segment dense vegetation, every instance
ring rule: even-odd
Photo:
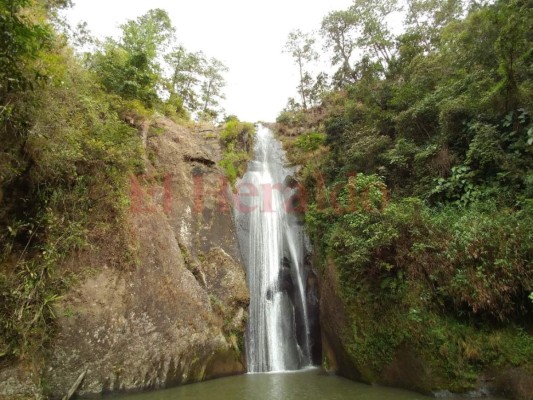
[[[144,150],[139,131],[153,114],[164,114],[177,120],[188,121],[190,114],[210,121],[219,113],[218,102],[222,95],[224,66],[217,60],[207,58],[201,53],[190,53],[181,46],[174,46],[174,29],[165,11],[154,10],[121,26],[122,37],[100,42],[89,35],[84,26],[74,30],[65,26],[57,15],[61,8],[69,6],[69,0],[0,0],[0,276],[0,363],[16,359],[29,360],[39,355],[53,331],[54,304],[66,289],[90,271],[82,265],[84,249],[99,248],[106,258],[101,263],[116,267],[132,264],[126,243],[125,217],[129,206],[129,176],[144,173]],[[70,43],[77,43],[76,51]]]
[[[351,357],[367,379],[375,382],[400,348],[412,348],[432,369],[435,380],[422,389],[446,388],[460,391],[473,387],[480,373],[490,368],[520,367],[533,374],[533,269],[531,263],[533,256],[533,7],[529,0],[500,0],[490,4],[444,0],[410,0],[400,13],[400,3],[386,0],[371,2],[356,0],[350,9],[333,12],[324,18],[320,33],[336,70],[329,87],[324,86],[324,73],[313,79],[304,72],[297,87],[301,101],[292,100],[278,118],[277,128],[293,162],[303,165],[299,176],[308,192],[309,202],[306,223],[322,265],[334,263],[339,274],[342,297],[349,314],[350,326],[342,333]],[[315,39],[299,31],[290,35],[288,45],[300,70],[309,72]],[[403,32],[392,34],[390,15],[405,16]]]
[[[248,162],[251,158],[254,146],[254,141],[256,130],[254,124],[247,122],[242,122],[235,116],[231,115],[227,117],[221,133],[221,138],[225,149],[223,157],[220,163],[221,167],[224,168],[227,177],[231,185],[234,186],[238,177],[242,177],[246,170]]]

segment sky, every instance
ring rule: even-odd
[[[289,55],[281,53],[289,32],[296,29],[307,31],[318,30],[322,19],[329,11],[349,8],[353,0],[149,0],[74,0],[74,6],[66,12],[67,19],[73,27],[80,21],[86,21],[92,34],[100,38],[119,35],[119,25],[130,19],[134,19],[151,9],[160,8],[167,11],[177,31],[177,41],[190,51],[203,51],[207,56],[217,58],[230,68],[225,76],[227,84],[225,89],[226,99],[221,103],[227,114],[234,114],[244,121],[273,121],[286,104],[288,98],[297,96],[296,87],[298,83],[297,69]]]

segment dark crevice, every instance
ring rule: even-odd
[[[202,157],[194,157],[187,155],[185,155],[184,158],[185,161],[190,162],[195,162],[200,163],[209,167],[211,167],[215,166],[216,163],[213,161],[209,159]]]

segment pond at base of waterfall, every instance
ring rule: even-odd
[[[182,386],[177,388],[145,393],[116,396],[112,399],[131,400],[272,400],[403,400],[428,400],[432,397],[404,390],[391,388],[367,385],[325,373],[317,368],[300,371],[281,373],[249,374]],[[483,397],[484,400],[498,400],[493,397]]]

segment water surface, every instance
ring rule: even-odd
[[[167,390],[130,395],[116,396],[112,397],[123,400],[229,400],[240,399],[263,400],[400,400],[427,400],[431,397],[399,389],[371,386],[355,382],[336,376],[326,374],[317,368],[308,370],[282,373],[250,374],[183,386]],[[495,400],[497,399],[484,397],[483,400]]]

